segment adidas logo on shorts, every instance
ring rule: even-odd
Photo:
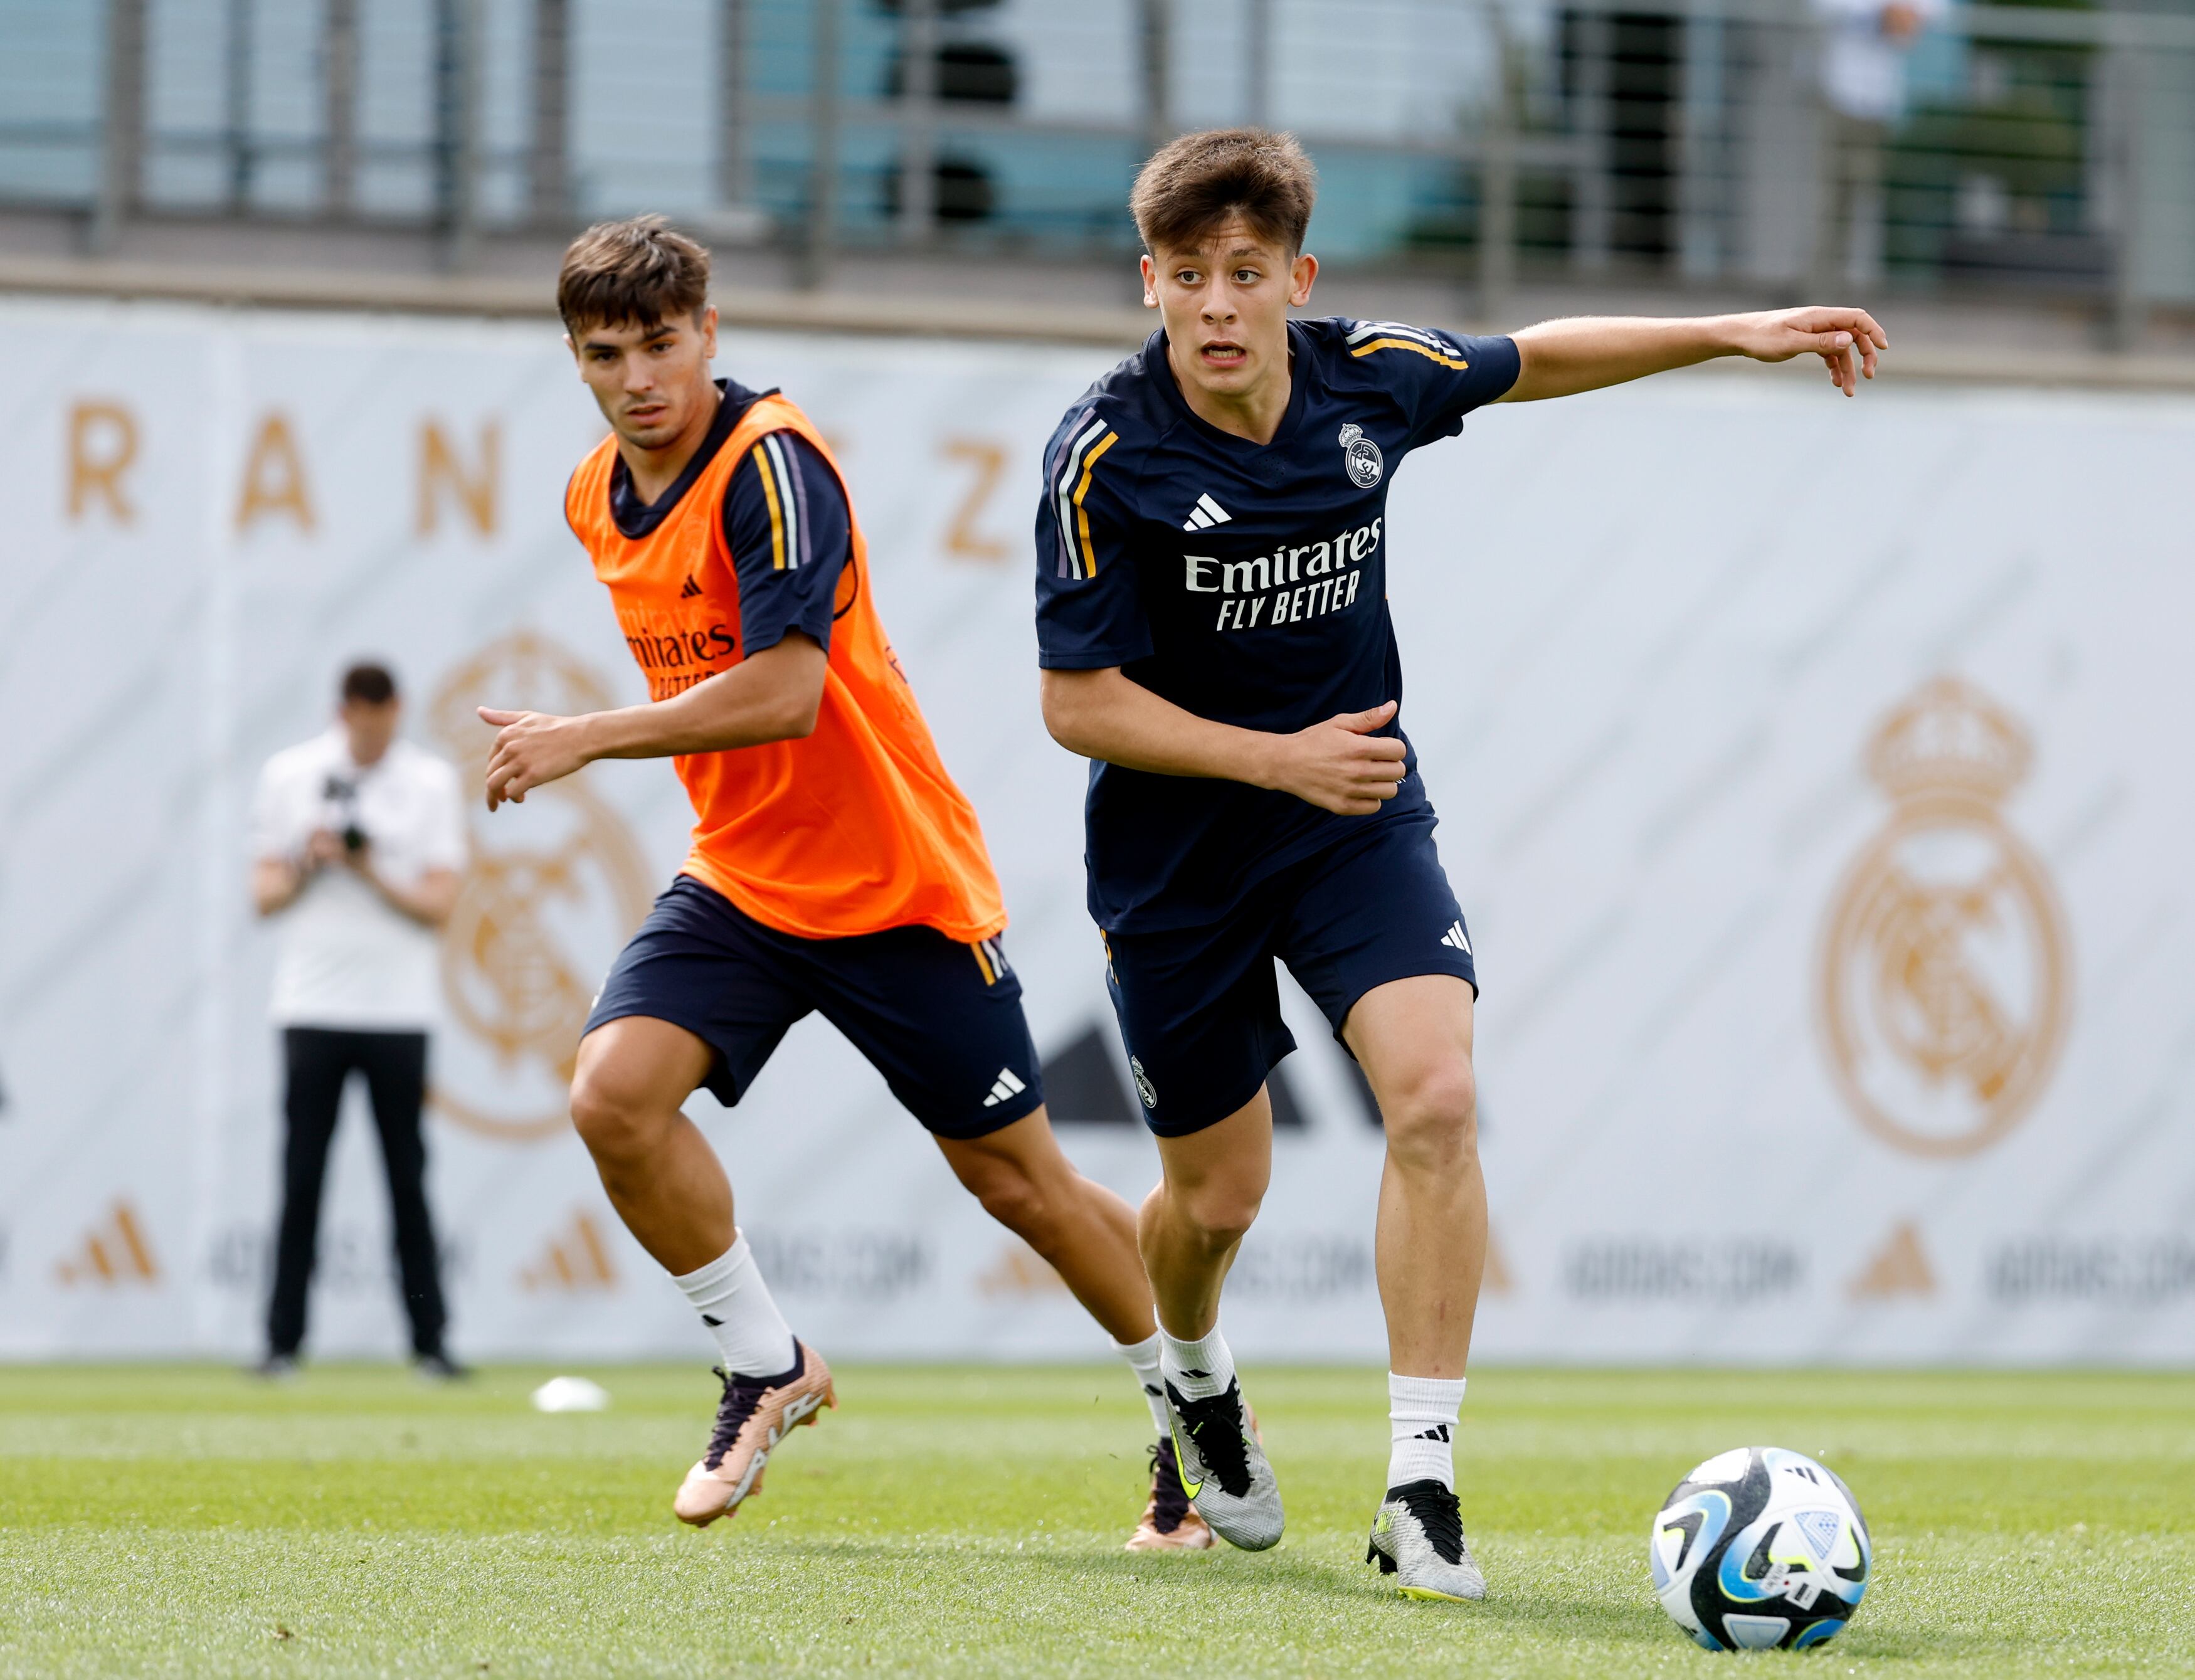
[[[1441,942],[1469,955],[1473,953],[1460,919],[1451,924],[1441,937]]]
[[[1026,1090],[1025,1083],[1018,1079],[1011,1069],[1002,1068],[983,1104],[986,1108],[996,1106]]]

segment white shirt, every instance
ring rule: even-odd
[[[369,837],[375,872],[394,886],[414,888],[430,870],[463,871],[468,854],[458,776],[451,764],[399,739],[372,766],[360,767],[351,759],[346,732],[339,726],[270,758],[260,777],[251,822],[253,858],[302,860],[309,836],[320,827],[340,833],[354,823]],[[358,1030],[429,1030],[438,1019],[437,933],[395,909],[354,872],[338,863],[320,868],[279,917],[279,946],[270,1014],[279,1025]]]
[[[1905,58],[1912,42],[1898,43],[1883,32],[1881,20],[1886,0],[1813,0],[1814,9],[1828,27],[1823,71],[1823,89],[1832,107],[1846,116],[1886,124],[1902,116],[1905,101]],[[1910,0],[1923,30],[1941,19],[1948,9],[1947,0]]]

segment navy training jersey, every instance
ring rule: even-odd
[[[779,643],[790,630],[800,630],[828,652],[832,626],[839,613],[835,598],[840,574],[851,556],[851,514],[847,498],[833,468],[794,430],[780,429],[757,442],[725,485],[719,515],[727,551],[734,556],[739,589],[740,630],[749,657]],[[636,541],[648,537],[669,516],[715,458],[753,403],[763,395],[728,379],[717,379],[720,403],[709,432],[673,483],[651,504],[639,501],[621,456],[612,465],[609,495],[611,518],[620,535]],[[654,683],[652,662],[635,647]],[[781,505],[794,509],[789,520],[773,510]],[[711,674],[697,666],[694,681]]]
[[[1386,496],[1390,475],[1409,451],[1459,431],[1466,413],[1507,393],[1520,366],[1512,339],[1465,337],[1391,323],[1329,318],[1290,321],[1291,397],[1277,434],[1265,447],[1215,428],[1190,411],[1170,370],[1163,329],[1075,401],[1046,447],[1045,496],[1036,520],[1039,663],[1057,670],[1113,668],[1182,708],[1217,722],[1283,734],[1403,697],[1398,653],[1386,600]],[[1226,780],[1163,775],[1093,762],[1086,808],[1090,913],[1107,932],[1154,930],[1217,922],[1262,877],[1372,823],[1431,813],[1412,751],[1399,795],[1369,816],[1336,816],[1292,795]]]

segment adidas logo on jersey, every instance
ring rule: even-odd
[[[1466,955],[1473,954],[1461,921],[1458,919],[1441,935],[1441,943],[1459,950]]]
[[[1189,519],[1184,522],[1182,528],[1187,531],[1201,531],[1230,521],[1231,516],[1207,493],[1201,493]]]
[[[685,579],[680,592],[680,599],[691,599],[700,596],[702,592],[694,578],[689,573]]]
[[[1010,1069],[1002,1067],[983,1105],[987,1108],[999,1105],[1026,1090],[1025,1084]]]

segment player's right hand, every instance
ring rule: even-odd
[[[475,709],[482,720],[498,730],[486,771],[487,808],[493,813],[501,803],[522,803],[527,791],[571,774],[591,761],[582,739],[587,719],[481,707]]]
[[[1408,748],[1400,738],[1372,734],[1394,719],[1398,705],[1391,700],[1369,711],[1339,716],[1290,735],[1279,737],[1280,750],[1268,785],[1337,814],[1369,814],[1399,791]]]

